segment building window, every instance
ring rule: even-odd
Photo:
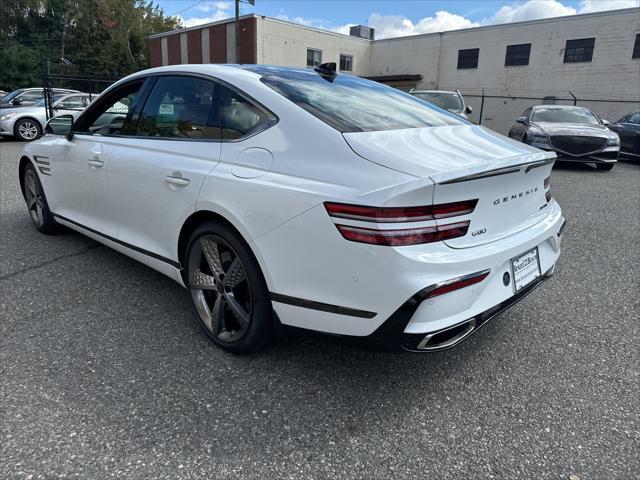
[[[632,59],[640,59],[640,34],[636,34],[633,52],[632,57]]]
[[[316,67],[322,63],[322,51],[317,49],[309,48],[307,50],[307,59],[306,63],[307,67]]]
[[[564,59],[564,63],[592,62],[595,38],[584,38],[586,39],[567,40],[566,45]]]
[[[519,66],[528,65],[530,56],[531,44],[508,45],[506,51],[505,66]]]
[[[479,47],[474,49],[467,49],[458,51],[458,58],[457,69],[474,69],[478,67]]]
[[[339,67],[340,71],[343,71],[352,72],[353,68],[353,56],[351,55],[344,54],[340,54]]]

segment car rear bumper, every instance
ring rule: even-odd
[[[516,295],[512,283],[505,285],[503,279],[505,272],[511,271],[511,260],[534,248],[538,248],[541,274],[552,272],[560,253],[561,229],[564,221],[559,205],[553,200],[544,219],[523,231],[481,246],[457,249],[447,247],[443,242],[399,248],[366,245],[345,240],[327,220],[324,208],[313,209],[253,242],[254,251],[263,269],[276,311],[282,324],[344,336],[357,337],[395,349],[412,349],[410,339],[436,333],[474,319],[486,320],[509,305],[508,301]],[[480,283],[429,299],[421,298],[420,293],[430,286],[483,270],[490,270],[489,275]],[[305,239],[291,240],[302,235]]]

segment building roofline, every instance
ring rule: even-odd
[[[280,19],[273,17],[251,13],[240,16],[240,20],[251,18],[259,18],[274,22],[288,24],[300,28],[325,34],[358,41],[366,43],[372,43],[396,41],[434,36],[438,36],[454,34],[463,32],[496,29],[501,29],[526,25],[539,24],[594,17],[600,17],[623,14],[634,12],[640,13],[640,8],[636,7],[629,8],[595,12],[553,17],[549,18],[479,26],[446,31],[370,40],[320,28],[303,25],[298,23]],[[146,38],[150,39],[160,38],[162,37],[210,27],[212,26],[234,22],[234,16],[229,18],[185,28],[178,29],[151,35]]]
[[[295,27],[330,35],[354,40],[363,42],[364,43],[370,43],[371,40],[364,38],[354,36],[320,28],[303,25],[298,23],[280,19],[264,15],[256,15],[257,17],[274,22],[287,24],[295,26]]]
[[[153,39],[176,34],[183,33],[190,31],[197,30],[208,27],[233,22],[235,21],[235,17],[231,17],[224,19],[206,23],[184,28],[177,29],[159,33],[151,35],[146,38]],[[238,17],[241,20],[259,16],[253,13],[249,13]]]
[[[412,39],[433,36],[439,36],[459,33],[463,32],[496,29],[501,29],[526,25],[539,24],[593,17],[616,15],[634,12],[640,14],[640,8],[636,7],[629,8],[595,12],[561,16],[540,19],[520,21],[519,22],[505,23],[463,28],[454,30],[449,30],[441,32],[437,32],[404,36],[373,40],[372,43],[396,41],[407,39]]]

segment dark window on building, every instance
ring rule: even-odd
[[[457,69],[474,69],[478,67],[479,48],[472,49],[458,50],[458,56]]]
[[[564,63],[569,63],[588,62],[592,61],[593,51],[594,50],[595,38],[584,38],[586,39],[567,40],[566,45],[564,59]]]
[[[508,45],[506,51],[505,66],[519,66],[528,65],[530,56],[531,44]]]
[[[322,51],[317,49],[307,48],[307,59],[306,63],[307,67],[316,67],[322,63]]]
[[[340,71],[344,71],[351,72],[353,69],[353,55],[341,54],[340,56],[340,60],[339,67]]]
[[[640,34],[636,34],[633,52],[632,57],[634,59],[639,59],[640,57]]]

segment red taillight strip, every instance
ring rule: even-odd
[[[544,182],[545,196],[547,203],[549,203],[552,197],[551,193],[550,184],[550,177],[548,177],[544,179]]]
[[[337,228],[345,239],[356,242],[378,245],[393,246],[404,246],[436,242],[452,238],[460,237],[466,235],[470,222],[466,221],[446,225],[407,229],[377,230],[346,225],[336,224]]]
[[[329,202],[324,203],[326,209],[331,217],[380,223],[405,222],[418,222],[469,214],[473,212],[478,202],[478,199],[466,201],[449,203],[436,205],[405,207],[374,207],[359,205]]]
[[[491,270],[483,270],[485,271],[478,272],[462,277],[445,282],[427,293],[425,299],[431,298],[451,292],[472,285],[482,282],[489,274]]]

